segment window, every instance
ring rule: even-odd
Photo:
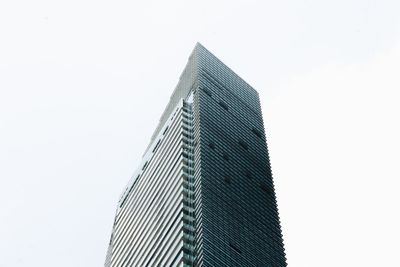
[[[261,182],[260,185],[261,189],[265,192],[269,194],[273,193],[272,192],[271,188],[264,182]]]
[[[163,134],[164,136],[168,130],[169,126],[167,126],[164,131]]]
[[[120,204],[120,207],[121,209],[124,204],[126,200],[128,195],[126,195],[123,200]]]
[[[161,142],[161,139],[159,140],[158,141],[154,148],[153,149],[152,153],[153,151],[153,153],[156,152],[156,151],[158,148]]]
[[[142,168],[143,172],[145,170],[148,164],[148,162],[146,161]]]
[[[252,173],[250,171],[246,171],[245,174],[246,177],[250,179],[252,179]]]
[[[250,149],[249,148],[247,143],[246,143],[241,139],[239,139],[239,145],[246,150]]]
[[[263,136],[261,132],[255,128],[253,126],[252,131],[252,132],[260,138],[263,138]]]
[[[203,68],[203,72],[201,74],[206,78],[208,82],[215,86],[217,88],[221,90],[223,90],[224,87],[223,86],[215,77],[205,70]]]
[[[214,150],[215,148],[215,143],[213,142],[209,142],[208,145],[210,148]]]
[[[230,158],[228,154],[226,152],[225,154],[224,152],[223,157],[226,161],[229,161]]]
[[[228,107],[226,103],[224,103],[221,99],[219,102],[220,106],[224,108],[224,109],[228,111]]]
[[[212,94],[208,89],[204,88],[201,90],[203,90],[205,94],[207,94],[210,98],[212,95]]]
[[[235,245],[230,242],[229,241],[229,246],[238,253],[241,254],[241,250]]]

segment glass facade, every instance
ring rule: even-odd
[[[143,162],[131,179],[118,204],[105,265],[107,267],[140,266],[245,266],[253,267],[266,266],[277,267],[286,266],[286,262],[275,195],[258,93],[250,86],[201,45],[197,44],[162,116],[143,158]]]

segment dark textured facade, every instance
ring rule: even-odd
[[[117,209],[105,267],[152,266],[188,266],[208,267],[212,266],[277,267],[286,266],[283,244],[272,177],[271,172],[258,93],[250,86],[202,46],[197,44],[162,116],[158,126],[144,155],[142,164],[129,183],[119,202]]]

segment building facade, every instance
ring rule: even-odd
[[[255,267],[279,267],[286,266],[285,256],[262,116],[258,93],[249,85],[201,45],[197,44],[194,49],[146,150],[142,163],[128,184],[118,204],[105,264],[106,267],[143,267],[148,266],[223,267],[232,266]]]

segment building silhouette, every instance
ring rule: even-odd
[[[105,264],[106,267],[185,266],[208,267],[212,266],[277,267],[286,266],[285,256],[270,165],[258,93],[249,85],[201,45],[198,43],[193,51],[146,150],[141,165],[132,177],[118,204]]]

